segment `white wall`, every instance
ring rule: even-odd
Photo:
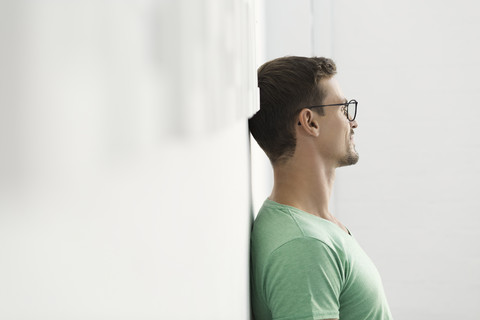
[[[393,315],[397,319],[480,319],[480,232],[480,207],[477,200],[480,187],[480,146],[478,142],[476,125],[480,116],[480,108],[476,107],[480,86],[478,79],[480,72],[480,45],[476,39],[480,28],[479,5],[473,1],[345,1],[315,0],[311,1],[265,0],[265,37],[267,41],[265,61],[283,55],[323,55],[332,57],[337,63],[339,80],[346,97],[359,100],[356,146],[360,154],[358,165],[338,170],[332,210],[350,229],[380,270]],[[270,189],[257,190],[257,198],[268,196]],[[266,160],[258,156],[254,163],[262,163]],[[265,168],[264,176],[271,177]]]
[[[254,2],[245,0],[205,1],[151,1],[129,2],[91,1],[73,2],[49,1],[4,1],[0,3],[0,71],[0,113],[0,319],[246,319],[250,317],[248,284],[249,238],[251,215],[247,117],[255,110],[257,98],[255,65]]]
[[[387,4],[381,1],[337,1],[334,6],[334,52],[341,69],[340,76],[345,91],[359,99],[359,123],[357,144],[362,158],[357,167],[339,171],[338,206],[340,212],[348,213],[349,224],[353,227],[381,271],[393,313],[399,318],[422,319],[480,319],[480,233],[479,205],[477,201],[480,175],[480,164],[477,160],[480,155],[476,124],[480,114],[480,109],[475,107],[480,87],[478,83],[480,46],[474,39],[480,27],[479,5],[472,1],[441,2],[435,1],[398,1]],[[351,24],[341,23],[344,19],[356,21]]]

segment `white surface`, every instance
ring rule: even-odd
[[[478,196],[480,172],[480,163],[476,160],[480,155],[476,124],[480,114],[480,109],[474,107],[480,88],[478,80],[480,45],[473,40],[480,25],[477,3],[472,1],[443,2],[427,1],[398,1],[389,4],[379,1],[336,1],[334,12],[334,50],[339,67],[339,80],[350,97],[359,99],[359,107],[356,143],[361,156],[358,166],[338,171],[338,209],[377,265],[381,273],[394,316],[399,319],[480,319],[480,277],[480,226]],[[356,21],[350,25],[342,21]]]
[[[246,117],[255,110],[256,79],[254,72],[253,1],[162,1],[118,2],[4,1],[0,3],[0,69],[5,71],[0,74],[0,230],[0,319],[246,319],[250,316],[248,282],[250,215],[248,136]]]

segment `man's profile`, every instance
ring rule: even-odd
[[[271,195],[266,199],[255,220],[251,238],[251,288],[253,313],[256,320],[273,319],[296,319],[387,320],[392,318],[377,269],[347,229],[329,210],[329,202],[334,182],[336,168],[355,164],[359,159],[353,139],[356,127],[357,100],[346,100],[335,78],[336,67],[333,61],[327,58],[315,57],[311,58],[290,56],[268,61],[258,69],[258,85],[260,89],[260,109],[249,121],[249,127],[253,136],[270,160],[274,171],[274,185]]]

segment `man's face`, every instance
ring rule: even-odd
[[[320,151],[327,159],[332,161],[337,167],[352,165],[358,162],[359,156],[355,148],[353,137],[354,137],[354,129],[357,128],[357,121],[350,122],[345,115],[345,106],[330,106],[323,108],[325,115],[319,118],[320,129],[319,142],[321,146]],[[323,88],[326,95],[322,104],[335,104],[347,102],[345,96],[343,95],[336,79],[332,77],[333,78],[321,80],[319,85]]]

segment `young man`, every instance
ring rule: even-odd
[[[329,202],[335,177],[335,168],[355,164],[359,158],[354,142],[354,131],[357,127],[356,117],[357,101],[345,99],[335,78],[336,67],[333,61],[327,58],[283,57],[266,63],[258,69],[258,83],[260,90],[260,109],[249,121],[250,132],[271,160],[274,171],[274,186],[270,197],[266,199],[255,220],[251,238],[251,287],[253,312],[256,320],[273,319],[299,319],[384,320],[392,319],[377,269],[352,236],[349,231],[329,210]]]

